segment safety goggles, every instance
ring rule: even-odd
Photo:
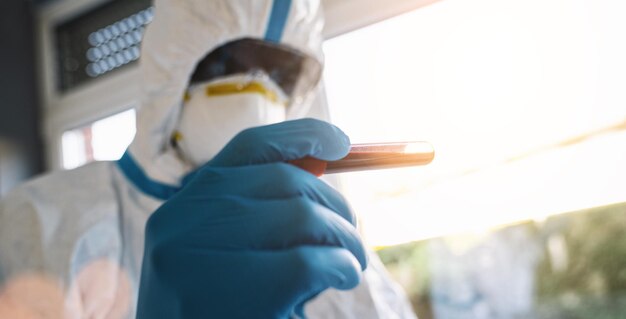
[[[314,89],[320,78],[323,66],[315,59],[299,51],[286,46],[250,38],[245,38],[227,43],[219,47],[207,55],[197,66],[190,80],[191,84],[208,81],[229,75],[262,72],[268,75],[271,80],[278,85],[290,101],[303,97]]]

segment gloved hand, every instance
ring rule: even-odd
[[[305,119],[249,129],[238,134],[218,155],[189,178],[182,190],[161,206],[148,220],[137,315],[139,319],[246,318],[286,318],[295,313],[301,316],[304,303],[327,288],[350,289],[357,285],[367,262],[365,250],[355,227],[355,218],[340,194],[310,173],[284,162],[310,155],[325,160],[336,160],[346,155],[349,149],[349,139],[336,127],[321,121]]]

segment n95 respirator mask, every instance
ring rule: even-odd
[[[285,120],[287,100],[279,87],[265,74],[260,74],[235,75],[208,82],[194,84],[188,88],[175,136],[176,144],[182,156],[195,167],[202,165],[211,159],[238,133],[247,128],[277,123]]]

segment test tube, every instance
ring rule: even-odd
[[[327,174],[393,168],[424,165],[430,163],[434,158],[434,150],[431,144],[427,142],[419,141],[415,142],[372,143],[368,144],[352,144],[349,154],[340,160],[332,161],[324,161],[309,157],[288,162],[319,176]]]
[[[346,157],[336,161],[328,161],[325,171],[326,174],[368,170],[424,165],[430,163],[434,158],[434,150],[431,144],[426,142],[397,142],[393,143],[359,144],[352,145],[350,151]]]

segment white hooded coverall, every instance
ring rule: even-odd
[[[0,319],[46,318],[134,318],[144,242],[145,221],[179,186],[181,178],[193,168],[181,160],[169,142],[178,119],[186,86],[197,62],[214,49],[227,42],[246,37],[278,42],[293,47],[322,61],[322,14],[318,0],[155,0],[155,17],[144,36],[140,66],[142,77],[142,91],[137,116],[137,133],[125,156],[119,162],[95,162],[74,170],[52,173],[23,184],[0,201]],[[362,282],[357,288],[349,291],[327,290],[306,305],[305,312],[311,318],[415,318],[404,293],[390,280],[376,255],[372,254]],[[318,95],[314,109],[324,108],[323,97]],[[324,94],[320,86],[317,94]]]

